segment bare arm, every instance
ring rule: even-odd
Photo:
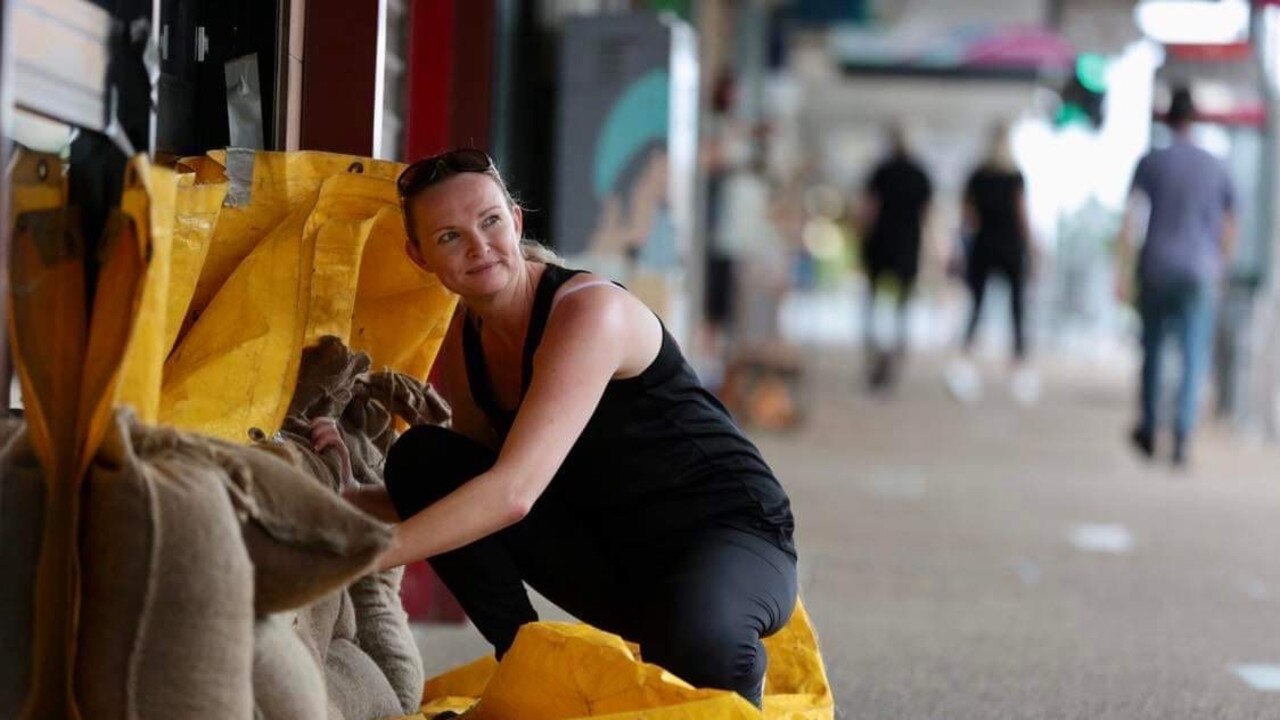
[[[492,429],[470,395],[466,380],[465,365],[461,351],[461,325],[463,313],[460,309],[455,315],[443,341],[437,361],[440,367],[438,390],[450,407],[452,416],[451,425],[453,430],[488,447],[496,447],[497,441]],[[401,520],[389,496],[385,486],[359,485],[353,482],[344,485],[341,493],[344,498],[363,511],[388,523],[396,523]]]
[[[608,382],[625,366],[649,330],[636,320],[638,315],[626,303],[640,303],[622,292],[606,288],[592,288],[575,294],[559,304],[536,356],[532,381],[494,466],[397,526],[393,546],[380,561],[381,568],[393,567],[456,549],[522,520],[550,482],[596,408]]]
[[[867,235],[875,223],[879,213],[880,206],[877,198],[869,192],[864,192],[859,194],[854,205],[852,216],[853,226],[860,240],[865,241]]]
[[[1228,210],[1224,215],[1222,222],[1222,228],[1219,239],[1224,267],[1232,264],[1237,247],[1238,229],[1238,223],[1233,210]]]

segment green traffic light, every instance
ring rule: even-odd
[[[1076,76],[1081,85],[1089,91],[1100,94],[1106,91],[1106,79],[1107,59],[1102,55],[1094,53],[1082,53],[1077,56],[1076,65]]]
[[[1086,110],[1079,105],[1072,103],[1064,103],[1058,109],[1053,121],[1053,125],[1059,128],[1076,124],[1088,126],[1094,125]]]

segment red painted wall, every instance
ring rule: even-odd
[[[320,150],[369,156],[373,154],[373,124],[378,20],[377,3],[345,0],[307,0],[304,37],[300,143],[303,150]]]
[[[495,28],[496,16],[494,3],[474,0],[413,0],[410,10],[410,35],[408,42],[407,100],[405,109],[406,159],[413,160],[454,147],[471,146],[487,149],[491,128]]]

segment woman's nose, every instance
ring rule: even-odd
[[[482,257],[487,249],[487,245],[482,235],[475,233],[468,233],[467,238],[467,252],[469,257]]]

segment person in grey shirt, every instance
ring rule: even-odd
[[[1129,439],[1145,458],[1154,457],[1161,372],[1161,346],[1170,333],[1176,337],[1182,360],[1182,378],[1178,392],[1173,431],[1173,462],[1179,466],[1186,463],[1190,435],[1195,425],[1201,381],[1209,361],[1218,284],[1230,256],[1235,233],[1234,190],[1225,167],[1218,159],[1191,143],[1190,130],[1196,111],[1190,91],[1179,87],[1173,93],[1166,119],[1175,137],[1169,146],[1149,152],[1137,165],[1131,187],[1133,195],[1145,197],[1149,208],[1145,238],[1136,257],[1137,308],[1141,317],[1143,361],[1141,371],[1140,418]],[[1120,295],[1127,300],[1135,222],[1126,222],[1121,238]]]

